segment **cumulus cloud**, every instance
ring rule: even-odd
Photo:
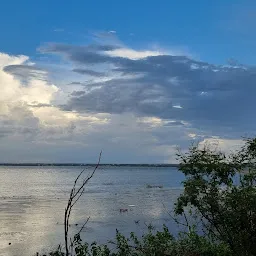
[[[5,54],[0,54],[0,61],[1,65],[0,74],[0,84],[1,88],[0,101],[0,137],[9,136],[22,136],[28,137],[32,140],[40,139],[45,140],[49,137],[54,138],[50,135],[61,134],[64,136],[69,136],[75,128],[75,124],[73,123],[79,122],[96,123],[97,121],[100,123],[105,120],[98,119],[89,115],[84,115],[82,116],[76,113],[62,111],[59,107],[53,104],[56,95],[61,89],[47,81],[47,72],[39,68],[32,66],[26,64],[29,58],[24,56],[12,56]],[[45,80],[41,80],[42,75],[44,76]]]
[[[34,115],[33,111],[29,106],[29,104],[36,103],[49,103],[53,94],[57,89],[54,85],[49,85],[44,81],[39,80],[41,79],[36,80],[28,74],[28,76],[32,79],[25,84],[21,83],[12,72],[18,67],[23,69],[23,65],[29,59],[24,56],[12,56],[5,54],[0,54],[0,60],[1,65],[0,70],[0,84],[1,88],[0,101],[0,120],[1,124],[0,133],[5,135],[24,134],[36,134],[40,121],[36,115]],[[24,70],[31,70],[30,67]]]

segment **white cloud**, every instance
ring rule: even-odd
[[[182,109],[182,106],[178,105],[173,105],[173,108]]]
[[[168,121],[165,121],[157,117],[141,117],[143,118],[138,118],[138,122],[137,120],[138,123],[148,124],[149,126],[156,127],[164,125],[164,123],[168,123]]]
[[[0,53],[0,66],[1,70],[4,66],[11,65],[17,65],[25,63],[27,60],[28,62],[29,57],[27,56],[22,55],[16,56],[9,55],[4,53]]]
[[[160,51],[143,50],[139,51],[140,50],[135,50],[127,48],[120,48],[118,49],[114,49],[116,50],[106,52],[107,55],[114,57],[120,57],[127,58],[132,60],[136,60],[145,58],[151,56],[157,56],[162,55],[165,53]]]
[[[199,147],[201,148],[205,145],[209,146],[211,148],[221,150],[222,152],[229,153],[233,152],[240,149],[244,145],[244,141],[240,139],[224,139],[213,137],[211,138],[207,138],[199,142]]]
[[[14,65],[14,64],[18,65],[25,64],[29,57],[23,56],[19,56],[17,57],[4,54],[0,54],[0,64],[1,62],[0,71],[0,84],[1,88],[0,101],[3,105],[4,103],[9,104],[12,102],[21,102],[31,104],[34,102],[41,103],[50,103],[53,98],[54,93],[58,91],[58,89],[55,85],[51,85],[44,81],[35,79],[31,79],[28,84],[22,84],[22,82],[16,78],[11,74],[6,73],[3,68],[9,65]]]
[[[195,139],[197,136],[197,134],[193,133],[189,133],[188,136],[193,139]]]
[[[21,80],[13,75],[4,71],[4,68],[13,65],[25,65],[30,59],[26,56],[12,56],[5,54],[0,54],[0,86],[1,90],[0,97],[0,121],[1,125],[0,130],[0,136],[15,136],[26,131],[37,138],[43,140],[47,137],[46,133],[50,133],[55,134],[64,132],[67,137],[71,127],[75,128],[81,121],[85,131],[86,129],[86,124],[100,124],[108,122],[108,119],[85,114],[83,115],[73,112],[66,112],[53,105],[56,96],[60,96],[62,90],[52,83],[34,77],[30,78],[25,84]]]

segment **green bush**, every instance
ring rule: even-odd
[[[196,232],[192,231],[188,233],[180,234],[178,238],[176,239],[171,235],[167,227],[163,225],[163,230],[154,232],[150,227],[146,234],[139,238],[133,233],[131,233],[129,238],[127,238],[117,231],[115,240],[109,243],[109,245],[99,245],[95,242],[90,245],[82,242],[80,235],[76,235],[74,241],[74,255],[77,256],[200,256],[232,256],[228,246],[222,243],[212,243],[206,238],[197,234]],[[49,255],[53,256],[64,256],[64,253],[59,250]]]
[[[179,154],[180,165],[179,170],[185,174],[186,178],[184,182],[184,192],[178,199],[175,205],[175,210],[176,214],[180,215],[184,213],[185,209],[189,208],[193,210],[209,239],[213,241],[222,242],[228,244],[232,251],[233,255],[256,255],[256,168],[255,164],[256,158],[256,139],[248,139],[241,150],[228,156],[221,152],[205,147],[202,150],[197,147],[191,147],[189,152],[185,154]]]

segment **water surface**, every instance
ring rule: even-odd
[[[95,241],[106,242],[114,237],[116,228],[127,235],[131,230],[141,234],[146,230],[146,224],[151,223],[158,228],[164,223],[176,232],[176,228],[166,211],[165,207],[171,210],[175,200],[182,190],[181,183],[183,176],[176,168],[170,167],[101,167],[86,187],[86,191],[73,211],[70,230],[73,234],[78,231],[86,218],[90,215],[90,220],[81,236],[88,241]],[[37,252],[49,251],[64,241],[63,232],[63,223],[64,209],[75,178],[81,171],[83,167],[19,167],[0,167],[0,255],[9,256],[26,256],[33,255]],[[164,186],[161,188],[148,188],[146,184]],[[128,208],[129,212],[120,214],[120,208]],[[139,219],[139,225],[134,223]]]

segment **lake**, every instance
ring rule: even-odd
[[[117,229],[126,234],[133,231],[140,235],[146,230],[146,225],[150,223],[157,228],[161,228],[162,224],[166,224],[176,234],[178,229],[168,214],[166,208],[171,211],[174,202],[182,190],[181,180],[185,177],[174,167],[138,167],[134,166],[116,167],[99,167],[94,176],[86,186],[85,194],[79,200],[72,213],[70,230],[73,235],[78,231],[89,215],[90,219],[82,233],[82,238],[90,242],[96,240],[103,243],[113,238]],[[64,211],[71,188],[75,179],[83,167],[9,167],[0,166],[0,197],[1,201],[0,208],[0,255],[9,256],[26,256],[33,255],[37,252],[46,252],[57,247],[58,243],[64,243],[64,227],[63,223]],[[120,208],[127,208],[128,212],[120,213]],[[154,186],[162,186],[162,188],[149,188],[147,184]],[[139,220],[139,224],[134,223]]]

